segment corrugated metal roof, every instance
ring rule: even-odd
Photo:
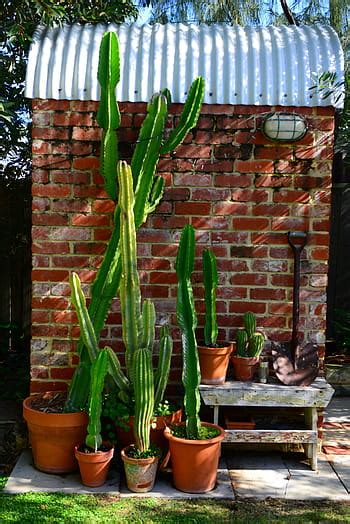
[[[97,80],[98,54],[101,37],[105,31],[116,31],[119,37],[121,56],[121,80],[117,88],[117,100],[122,101],[148,101],[153,93],[165,87],[170,88],[174,102],[184,102],[188,88],[195,77],[202,74],[206,83],[204,102],[217,104],[320,106],[329,105],[342,106],[341,99],[337,103],[329,97],[323,101],[320,95],[308,89],[315,83],[315,77],[325,71],[335,71],[340,81],[343,77],[343,52],[337,35],[331,27],[316,25],[309,26],[251,27],[231,26],[218,24],[212,25],[161,24],[140,26],[125,25],[100,25],[73,25],[50,29],[42,27],[36,31],[29,55],[26,83],[26,97],[31,98],[81,100],[99,100],[99,86]]]

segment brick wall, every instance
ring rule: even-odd
[[[302,263],[301,328],[305,339],[323,343],[325,324],[331,169],[334,117],[332,108],[283,108],[301,113],[308,119],[309,131],[302,140],[294,144],[277,144],[266,140],[259,130],[262,117],[271,107],[204,105],[197,127],[173,155],[161,159],[158,170],[166,180],[166,190],[162,203],[138,234],[139,265],[144,297],[153,297],[159,321],[169,320],[174,327],[175,349],[171,378],[174,390],[179,381],[181,364],[179,334],[175,326],[176,280],[174,264],[181,227],[190,222],[197,230],[197,255],[194,279],[200,327],[203,323],[203,296],[200,255],[203,248],[211,246],[217,255],[220,278],[217,308],[221,339],[232,339],[245,311],[257,313],[258,327],[274,340],[288,340],[291,334],[292,286],[293,257],[285,233],[290,230],[306,230],[310,232]],[[78,332],[76,316],[70,307],[68,277],[71,270],[78,271],[87,294],[110,235],[114,205],[106,196],[98,168],[100,132],[95,120],[97,102],[35,100],[33,104],[33,270],[31,384],[32,391],[64,388],[77,362],[75,351]],[[144,103],[124,103],[120,105],[122,116],[119,138],[122,158],[129,158],[146,110]],[[102,338],[118,352],[122,352],[119,306],[117,300],[113,306]],[[170,127],[180,113],[181,105],[175,105],[169,123]]]

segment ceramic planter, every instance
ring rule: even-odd
[[[231,343],[218,347],[198,346],[198,351],[201,375],[201,384],[216,385],[223,384],[226,379],[226,375],[230,356],[232,352],[232,344]]]
[[[259,357],[241,357],[235,355],[231,357],[231,361],[233,366],[235,379],[239,381],[252,381],[257,371],[259,363]]]
[[[29,432],[29,438],[32,448],[34,463],[36,468],[47,473],[68,473],[77,470],[77,464],[74,453],[75,446],[79,444],[85,440],[88,418],[87,414],[83,412],[71,413],[47,413],[32,409],[31,404],[35,397],[28,397],[23,402],[23,416],[27,423]],[[58,392],[52,392],[51,396]]]
[[[125,475],[128,489],[133,492],[138,493],[143,493],[151,491],[154,485],[158,464],[159,457],[153,457],[142,459],[136,459],[128,456],[127,453],[129,446],[121,450],[121,457],[124,464]]]
[[[79,451],[77,445],[75,448],[75,456],[78,462],[82,483],[87,486],[92,487],[97,487],[103,485],[106,481],[111,461],[113,457],[114,451],[113,447],[106,451],[100,451],[93,453],[88,453]]]
[[[150,433],[151,443],[160,449],[165,456],[168,450],[168,443],[164,435],[164,430],[166,426],[179,423],[182,419],[182,409],[177,410],[177,411],[165,416],[159,416],[155,417],[155,427],[151,427],[151,435]],[[129,432],[117,425],[116,426],[117,441],[120,448],[127,447],[134,443],[133,429],[134,421],[134,416],[130,416],[129,421],[125,425],[129,427]]]
[[[181,491],[194,494],[205,493],[214,489],[216,484],[218,464],[220,456],[221,443],[224,438],[225,433],[223,429],[213,424],[203,423],[204,426],[216,428],[220,431],[219,435],[211,439],[203,440],[192,440],[176,437],[171,432],[170,428],[166,428],[164,433],[169,442],[170,453],[172,462],[173,481],[176,488]]]

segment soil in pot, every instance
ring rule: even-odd
[[[84,445],[75,448],[75,456],[79,464],[79,468],[82,481],[83,484],[90,487],[97,487],[103,485],[106,481],[110,465],[114,452],[114,448],[108,445],[102,445],[99,450],[95,452]]]
[[[75,447],[85,440],[88,420],[87,414],[83,412],[73,413],[62,413],[65,397],[65,393],[48,392],[40,395],[26,398],[23,402],[23,416],[27,423],[29,432],[29,439],[31,443],[34,463],[36,468],[47,473],[68,473],[77,470],[78,465],[74,453]]]
[[[226,379],[226,375],[229,362],[229,358],[232,352],[233,348],[231,343],[226,344],[208,347],[209,346],[198,346],[198,351],[201,375],[201,384],[216,385],[223,384]]]
[[[135,458],[131,456],[133,449],[135,449],[133,445],[123,448],[121,452],[121,457],[124,464],[125,475],[128,489],[133,492],[138,493],[143,493],[151,491],[154,485],[159,459],[159,455],[145,458]]]
[[[231,357],[231,361],[233,366],[234,374],[235,379],[239,381],[252,381],[258,369],[259,363],[259,357],[240,357],[235,355]]]
[[[194,494],[205,493],[214,489],[216,484],[218,464],[220,456],[221,444],[225,434],[223,429],[213,424],[203,423],[201,427],[212,428],[217,435],[209,439],[199,440],[191,440],[173,435],[171,428],[166,428],[164,434],[169,441],[169,445],[172,463],[173,481],[176,488],[181,491]]]

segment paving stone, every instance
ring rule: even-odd
[[[337,456],[339,455],[331,457],[330,461],[333,468],[350,495],[350,456]]]
[[[81,484],[79,473],[60,475],[47,474],[39,471],[33,467],[31,453],[29,450],[25,450],[20,457],[3,491],[4,493],[15,494],[30,492],[39,492],[43,493],[48,492],[75,493],[81,494],[88,493],[107,493],[111,495],[119,496],[119,483],[120,485],[119,475],[116,471],[111,470],[109,478],[105,485],[97,488],[89,488]]]

